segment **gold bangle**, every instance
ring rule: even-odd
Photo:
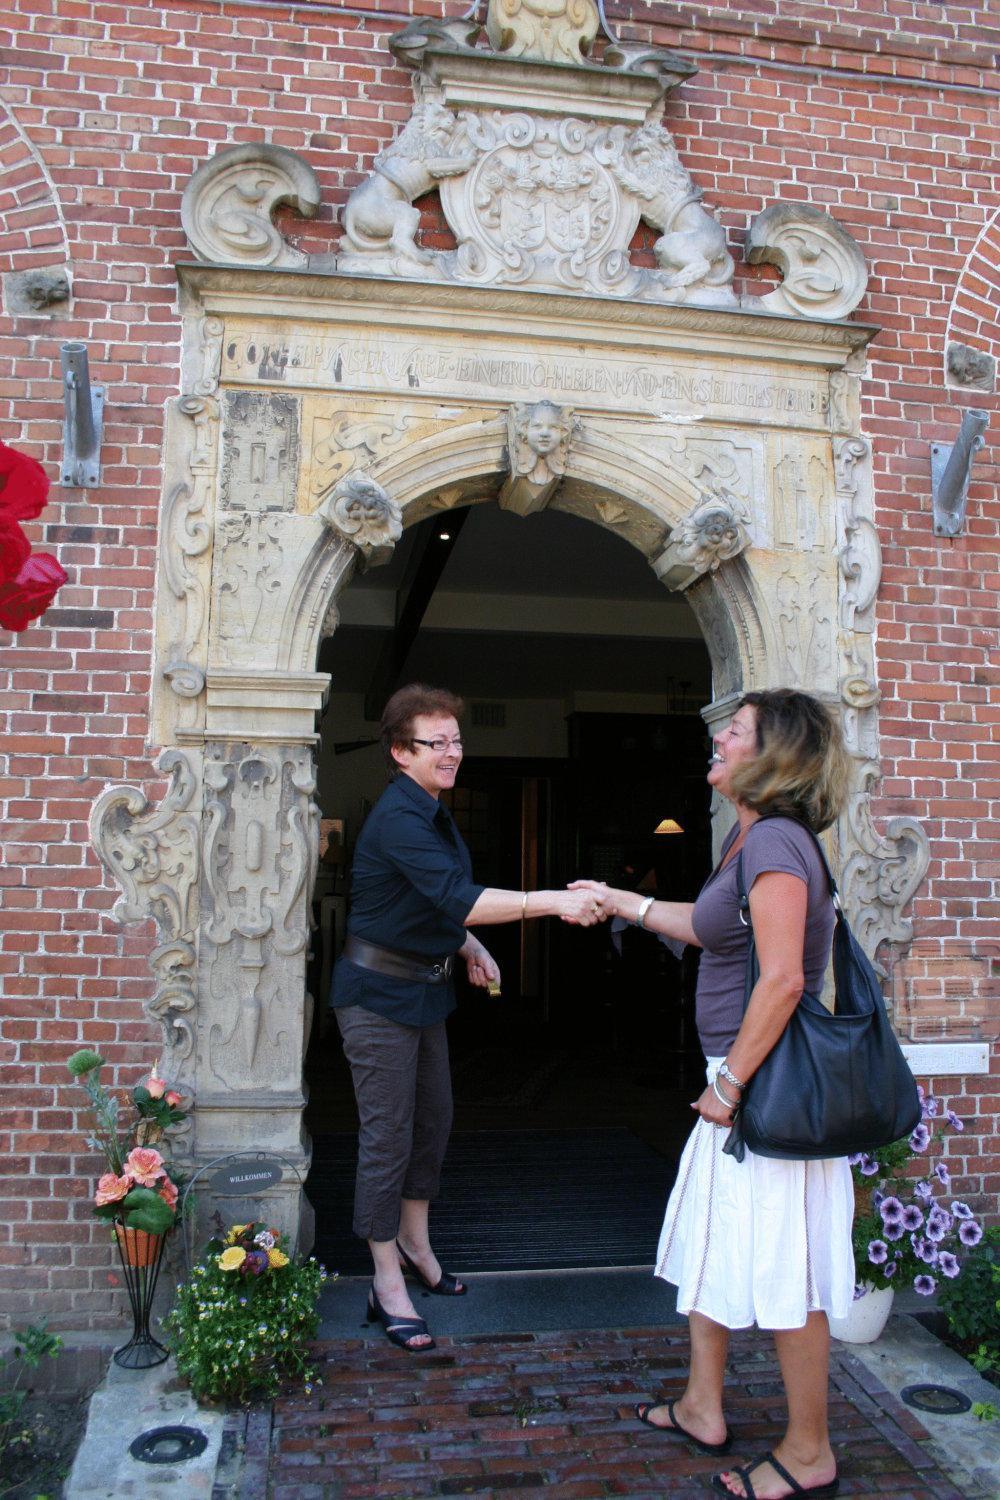
[[[521,917],[521,921],[525,920],[528,897],[529,892],[525,891],[522,896]]]

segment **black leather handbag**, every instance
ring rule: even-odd
[[[815,995],[804,992],[781,1037],[748,1082],[723,1150],[742,1162],[746,1149],[765,1157],[801,1160],[838,1157],[887,1145],[912,1132],[922,1114],[916,1083],[891,1027],[875,971],[851,931],[841,907],[838,891],[820,842],[803,823],[821,856],[837,915],[832,952],[836,997],[833,1013]],[[737,872],[741,919],[749,928],[744,1000],[744,1012],[759,974],[741,852]]]

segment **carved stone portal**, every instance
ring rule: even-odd
[[[490,0],[490,52],[475,21],[415,21],[390,44],[417,71],[415,111],[346,204],[339,256],[305,259],[270,223],[279,202],[313,214],[319,197],[307,165],[280,148],[239,146],[198,169],[184,197],[184,227],[205,266],[181,269],[184,393],[168,407],[159,549],[153,721],[170,787],[154,809],[135,787],[109,787],[93,809],[93,842],[123,894],[116,918],[157,922],[152,1015],[165,1029],[168,1069],[197,1100],[185,1150],[193,1166],[248,1144],[275,1149],[305,1175],[301,1067],[312,1007],[304,982],[318,835],[313,748],[327,679],[314,671],[319,641],[338,627],[338,598],[356,569],[385,561],[406,526],[458,505],[494,501],[524,517],[546,506],[600,525],[639,549],[668,589],[685,590],[713,660],[713,724],[747,688],[802,682],[840,710],[855,768],[854,797],[835,834],[845,897],[868,952],[909,940],[908,904],[927,866],[927,838],[910,818],[874,829],[868,796],[879,764],[873,637],[880,559],[874,524],[870,449],[860,430],[860,373],[869,329],[841,321],[864,293],[864,267],[856,246],[827,215],[797,205],[768,209],[751,226],[750,258],[778,263],[786,279],[774,292],[736,305],[727,240],[693,184],[661,119],[665,95],[693,70],[671,54],[615,42],[596,63],[583,58],[596,30],[594,0]],[[418,247],[416,198],[437,187],[458,248],[433,253]],[[274,1188],[268,1214],[291,1228],[302,1206],[295,1172]],[[655,269],[633,266],[628,247],[640,219],[656,229]]]

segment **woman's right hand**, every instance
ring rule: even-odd
[[[577,881],[567,890],[555,893],[557,900],[557,914],[567,924],[587,927],[605,920],[608,914],[604,905],[608,889],[603,883],[591,881]]]

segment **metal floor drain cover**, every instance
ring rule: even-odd
[[[961,1414],[970,1410],[973,1402],[961,1392],[949,1387],[933,1384],[909,1385],[902,1390],[901,1399],[908,1405],[919,1410],[941,1415]]]
[[[134,1439],[129,1448],[130,1455],[141,1462],[153,1464],[171,1464],[191,1459],[202,1453],[208,1444],[207,1436],[200,1430],[184,1426],[165,1426],[148,1430]]]

